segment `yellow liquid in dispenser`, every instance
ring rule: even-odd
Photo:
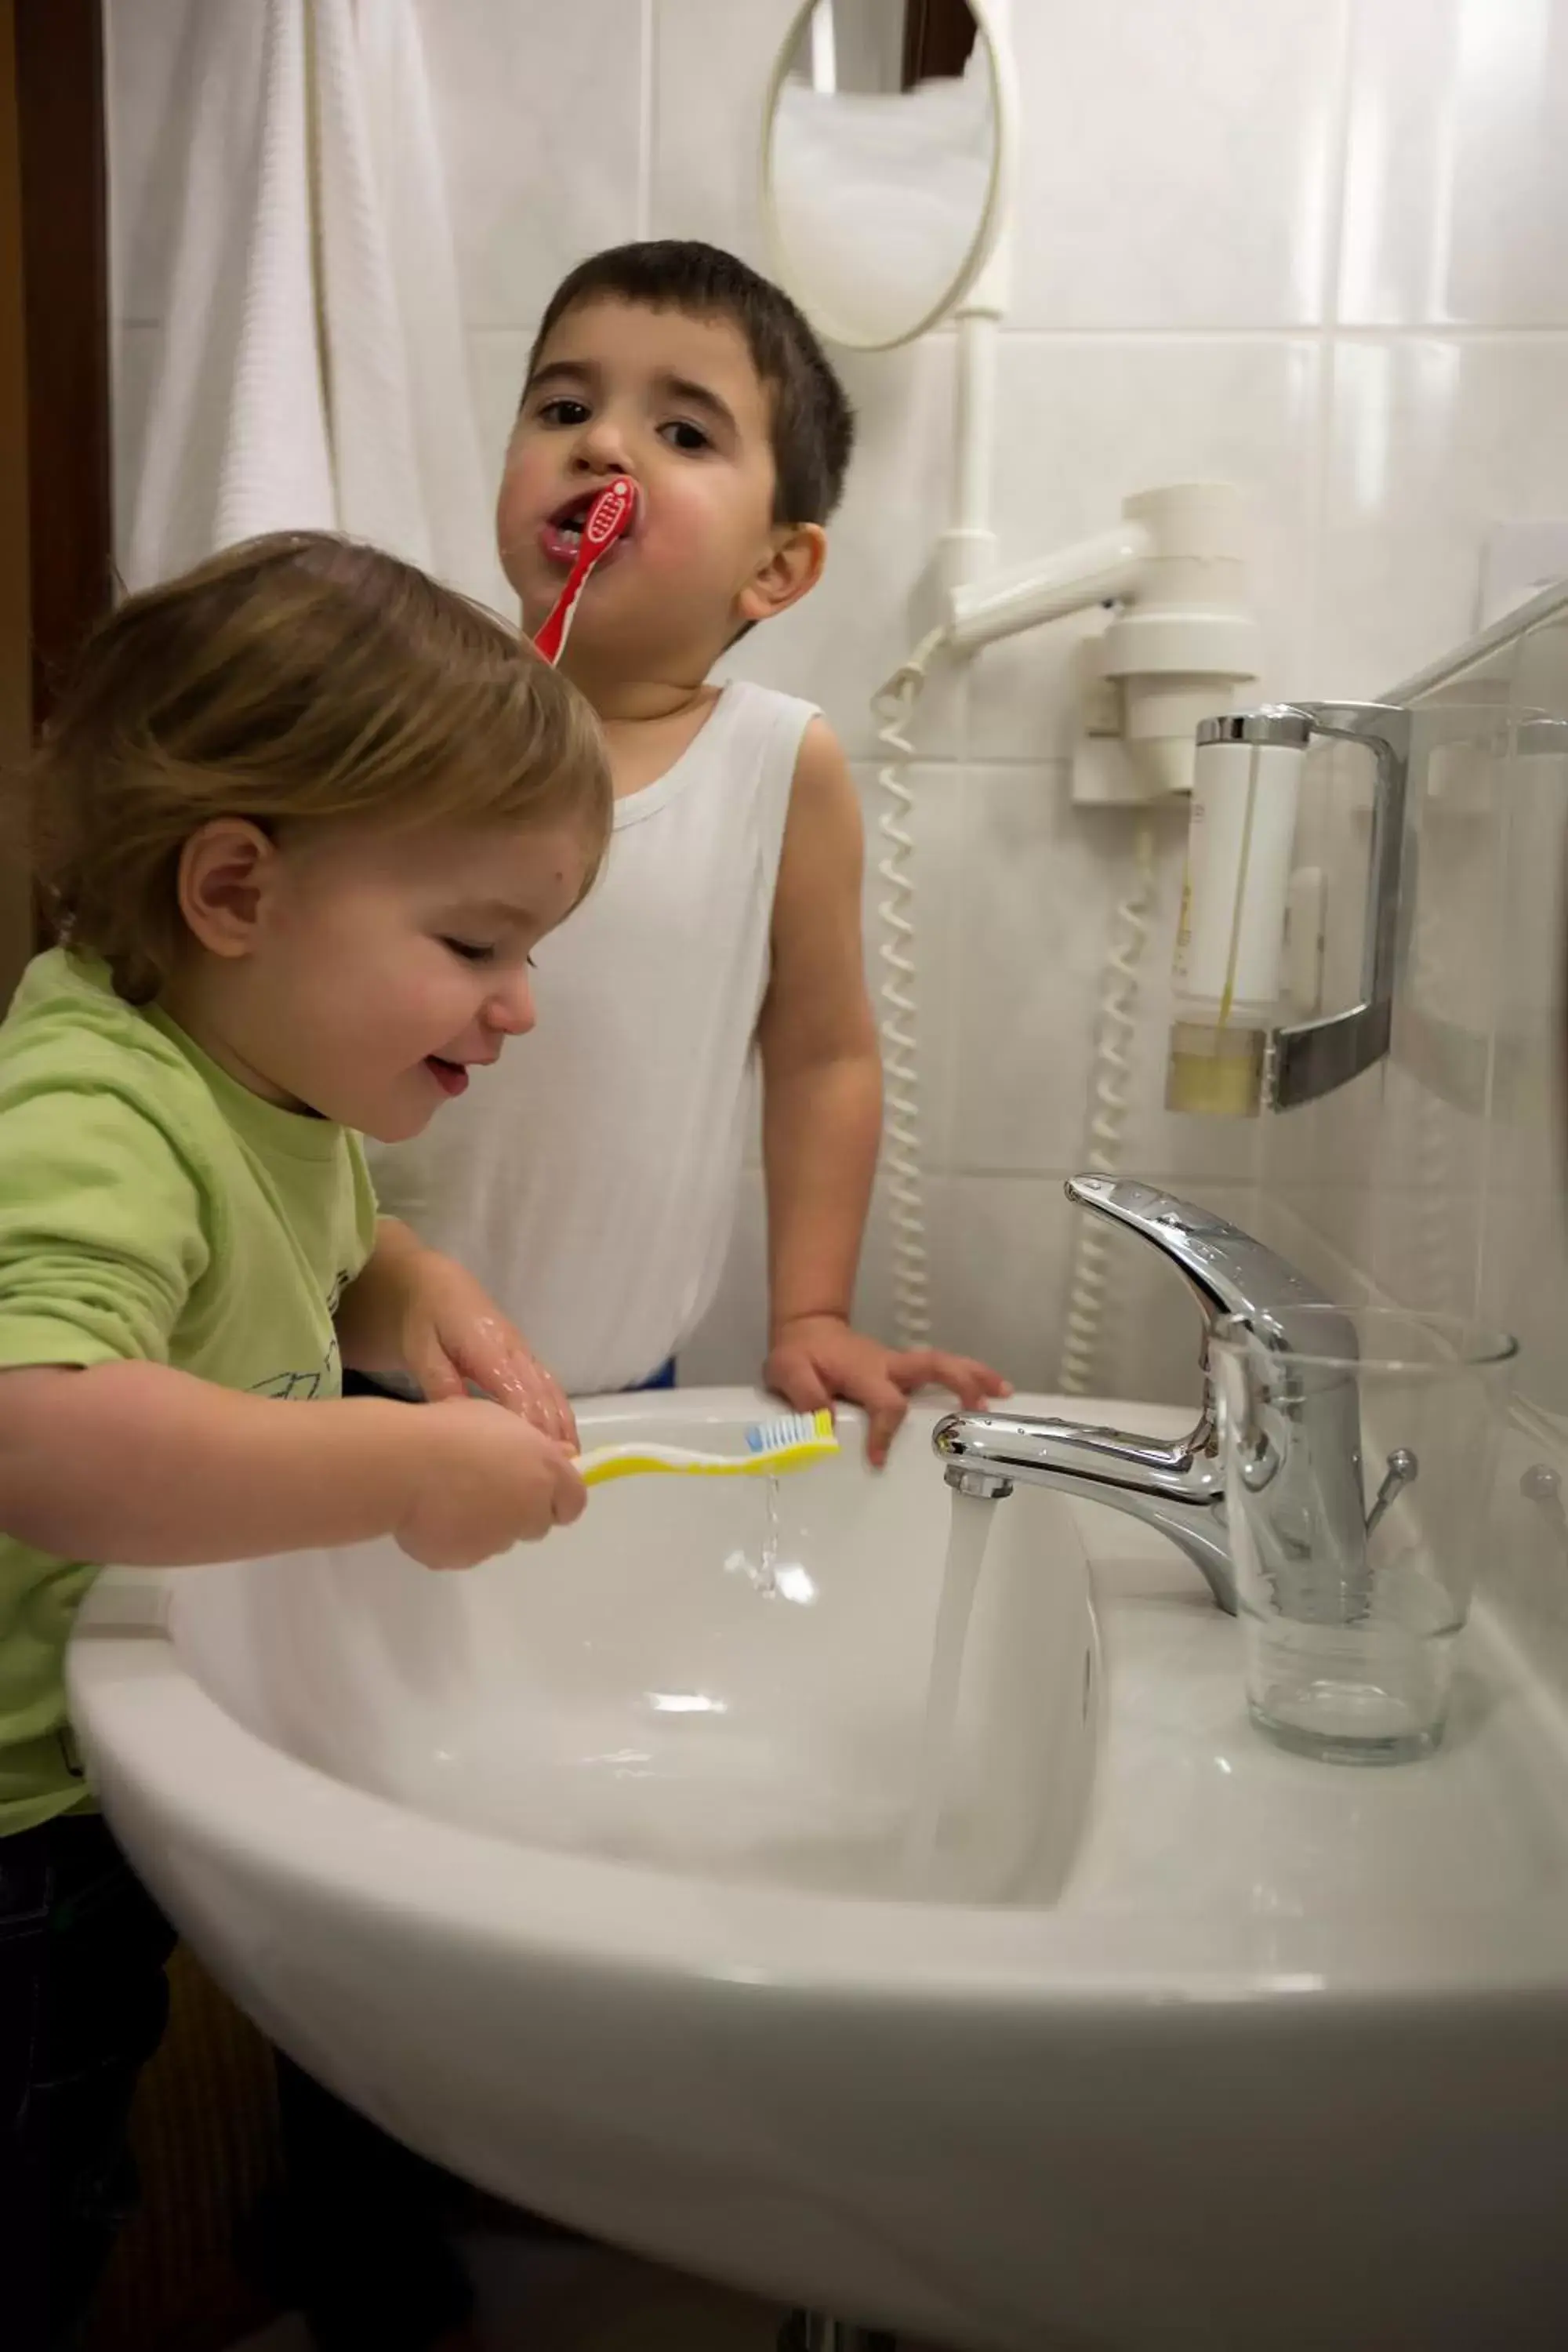
[[[1209,1024],[1178,1021],[1172,1025],[1164,1106],[1170,1111],[1233,1118],[1257,1116],[1261,1108],[1266,1034],[1254,1026],[1220,1028]]]

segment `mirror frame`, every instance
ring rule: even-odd
[[[868,336],[822,312],[807,300],[790,266],[779,227],[773,169],[773,132],[780,93],[818,0],[802,0],[785,31],[771,71],[763,100],[760,144],[761,210],[770,272],[798,304],[818,333],[843,349],[886,352],[913,341],[963,307],[993,257],[1005,232],[1011,207],[1016,143],[1016,110],[1011,54],[1005,27],[992,0],[965,0],[985,49],[991,76],[995,136],[991,170],[981,220],[965,264],[931,309],[914,324],[894,336]]]

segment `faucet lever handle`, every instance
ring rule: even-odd
[[[1268,1329],[1280,1329],[1290,1307],[1332,1304],[1326,1295],[1292,1265],[1240,1229],[1200,1207],[1137,1181],[1089,1173],[1069,1178],[1065,1187],[1068,1199],[1141,1235],[1172,1259],[1195,1294],[1207,1326],[1230,1314],[1244,1317]]]

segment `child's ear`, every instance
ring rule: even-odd
[[[777,616],[813,589],[823,572],[826,548],[826,531],[819,524],[792,525],[780,533],[772,551],[742,591],[737,602],[738,616],[750,624]]]
[[[275,882],[278,862],[277,847],[257,825],[242,819],[224,818],[211,821],[188,838],[182,850],[178,871],[178,900],[184,921],[200,944],[213,954],[231,960],[242,959],[254,950],[268,891]]]

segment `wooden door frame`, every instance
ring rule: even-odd
[[[104,55],[100,0],[14,0],[28,425],[33,709],[35,725],[44,720],[81,641],[113,598],[110,370]]]
[[[977,26],[965,0],[906,0],[902,85],[907,90],[923,79],[955,77],[963,72],[976,38]]]
[[[12,774],[49,710],[84,636],[113,598],[111,418],[104,56],[100,0],[0,0],[0,764]],[[19,846],[13,833],[0,853],[0,1007],[37,935]]]
[[[0,786],[8,786],[31,743],[32,709],[26,366],[22,276],[22,212],[13,0],[0,0]],[[30,892],[18,826],[8,821],[20,814],[16,792],[6,788],[0,794],[0,1010],[8,1000],[30,947]]]

